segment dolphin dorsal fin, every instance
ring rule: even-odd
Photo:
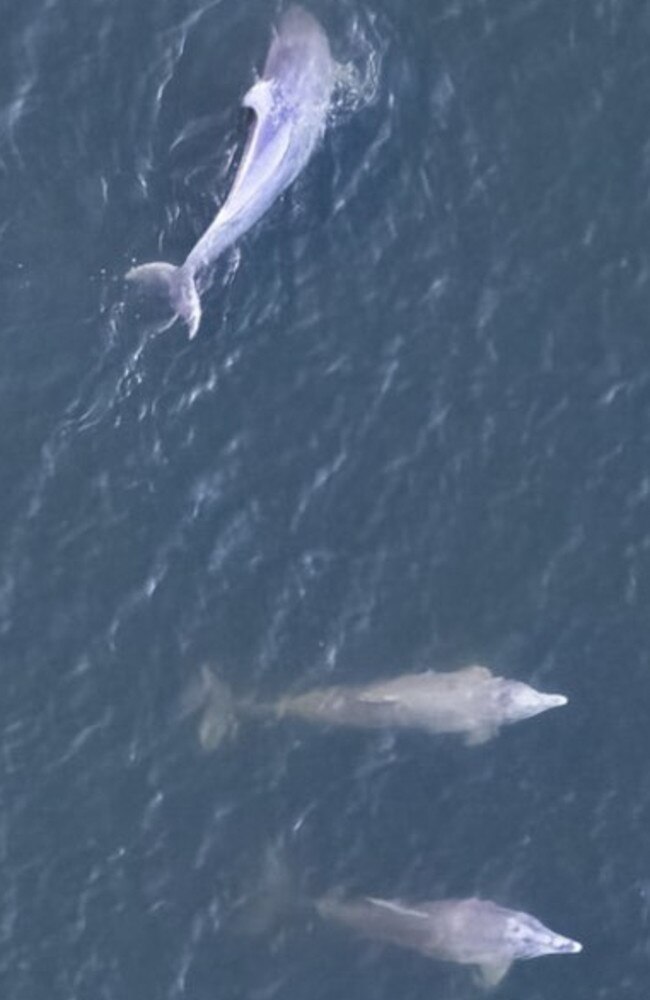
[[[260,79],[247,91],[242,101],[242,106],[250,109],[254,111],[258,118],[262,118],[268,113],[272,106],[273,100],[272,86],[270,80]]]
[[[385,693],[368,691],[359,694],[358,699],[361,703],[373,705],[371,704],[380,705],[395,704],[400,702],[400,700],[397,696]]]
[[[368,902],[380,908],[388,910],[399,915],[408,915],[424,919],[428,919],[428,914],[424,912],[405,905],[395,900],[386,900],[374,897],[367,897]]]

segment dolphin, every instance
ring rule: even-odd
[[[208,286],[213,265],[217,258],[259,220],[305,167],[324,131],[335,81],[335,68],[326,34],[315,18],[299,6],[292,6],[282,16],[273,37],[262,76],[244,96],[243,105],[255,114],[233,184],[225,202],[212,223],[180,267],[162,262],[148,263],[131,269],[126,276],[128,281],[137,281],[152,292],[165,297],[174,313],[169,325],[179,316],[186,325],[191,339],[195,336],[201,321],[200,295]]]
[[[551,954],[577,954],[583,949],[580,943],[552,931],[528,913],[508,909],[490,901],[474,898],[411,903],[369,897],[345,900],[329,894],[315,903],[317,912],[324,919],[346,927],[368,938],[411,949],[437,960],[475,966],[483,986],[497,986],[516,959],[528,959]]]
[[[316,689],[294,696],[281,697],[277,702],[268,704],[249,701],[234,701],[228,688],[207,667],[203,667],[199,681],[193,685],[191,698],[186,701],[186,712],[200,710],[199,739],[205,749],[214,749],[224,737],[235,730],[238,718],[244,716],[275,718],[295,717],[311,722],[364,729],[414,729],[436,734],[460,734],[468,746],[483,743],[496,735],[501,726],[532,717],[549,709],[568,704],[564,695],[541,693],[524,683],[496,676],[486,667],[475,665],[451,672],[428,671],[403,675],[366,686],[336,686]]]

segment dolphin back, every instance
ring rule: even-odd
[[[248,228],[290,184],[306,164],[323,132],[332,91],[334,74],[328,39],[319,23],[302,8],[292,6],[282,18],[273,38],[262,76],[245,95],[243,105],[251,109],[255,116],[233,186],[218,219],[222,222],[235,216],[239,217],[242,228]]]
[[[430,914],[416,904],[411,905],[395,900],[385,900],[369,897],[353,899],[341,899],[334,895],[328,895],[317,901],[316,909],[321,918],[343,926],[364,937],[428,954],[430,950]]]

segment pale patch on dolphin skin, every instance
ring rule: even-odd
[[[474,966],[483,985],[493,987],[501,981],[514,961],[554,954],[577,954],[583,949],[580,943],[555,933],[529,914],[508,909],[493,902],[476,898],[415,903],[366,897],[348,900],[327,896],[315,903],[317,911],[323,919],[342,925],[370,939],[407,948],[438,960]]]
[[[226,686],[215,678],[210,684],[203,667],[203,702],[194,709],[201,710],[201,732],[212,735],[199,738],[205,749],[214,749],[220,741],[213,734],[234,732],[234,716],[273,719],[281,719],[288,716],[329,726],[365,729],[413,729],[435,734],[456,734],[463,737],[467,745],[477,745],[496,735],[502,726],[535,716],[549,709],[568,704],[564,695],[542,693],[523,683],[496,676],[484,666],[471,666],[452,672],[426,672],[402,675],[392,679],[365,686],[337,686],[312,690],[300,695],[282,697],[277,702],[268,704],[246,701],[235,702]]]
[[[180,267],[157,261],[130,269],[125,278],[163,296],[173,314],[168,326],[179,316],[186,324],[190,338],[195,336],[201,321],[200,294],[208,287],[212,267],[219,256],[258,221],[305,167],[324,131],[336,78],[336,65],[332,59],[327,37],[316,19],[300,7],[293,6],[283,15],[273,36],[262,77],[250,88],[242,103],[253,112],[254,117],[239,167],[227,199],[211,225]]]

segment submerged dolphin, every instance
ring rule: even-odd
[[[503,978],[514,960],[527,959],[550,954],[575,954],[583,950],[580,943],[555,933],[528,914],[501,907],[493,902],[475,898],[416,903],[379,899],[370,897],[346,900],[327,895],[315,904],[321,917],[347,927],[369,938],[415,950],[431,958],[476,966],[484,986],[494,986]]]
[[[175,317],[180,317],[187,325],[190,339],[196,334],[201,320],[200,294],[208,284],[212,265],[223,252],[257,222],[306,165],[324,131],[335,80],[335,64],[332,58],[327,37],[316,19],[300,7],[293,6],[282,17],[273,38],[262,76],[244,96],[243,105],[253,111],[255,116],[238,170],[226,201],[212,223],[180,267],[160,262],[146,264],[129,270],[127,279],[142,282],[154,291],[166,295]]]
[[[542,693],[521,682],[495,676],[484,666],[471,666],[452,672],[439,673],[432,671],[405,675],[363,687],[339,686],[312,690],[300,695],[280,698],[276,703],[234,702],[228,688],[205,666],[185,701],[185,712],[202,710],[198,736],[205,749],[214,749],[236,725],[238,717],[244,715],[281,718],[291,716],[329,725],[353,727],[364,729],[417,729],[437,734],[461,734],[468,745],[475,745],[486,741],[497,734],[501,726],[534,716],[548,709],[568,704],[564,695]]]

